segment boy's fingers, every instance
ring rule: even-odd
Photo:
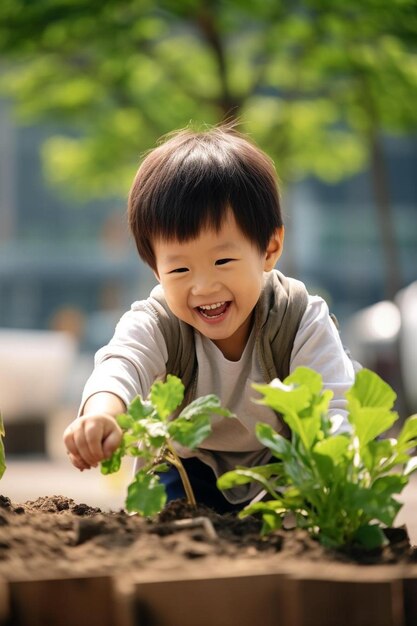
[[[79,448],[80,446],[79,442],[80,432],[80,422],[76,422],[75,427],[72,423],[64,432],[64,443],[67,449],[67,454],[70,461],[79,470],[90,469],[92,465],[83,455]]]
[[[70,458],[75,459],[80,458],[78,453],[78,449],[74,439],[74,432],[71,425],[66,428],[64,435],[64,442],[67,449],[67,453]]]
[[[91,467],[96,467],[98,463],[104,459],[109,457],[119,445],[122,437],[122,432],[118,425],[112,418],[96,419],[89,417],[84,419],[80,417],[64,431],[64,442],[67,448],[69,457],[74,466],[80,469],[87,469]]]
[[[78,469],[82,471],[86,469],[90,469],[90,466],[84,462],[82,458],[78,455],[73,453],[68,450],[67,451],[67,455],[70,462]]]
[[[82,425],[82,428],[75,430],[74,435],[74,440],[76,448],[76,453],[86,464],[90,466],[94,466],[97,462],[96,458],[91,452],[88,443],[86,439],[86,434],[84,429],[84,425]]]
[[[70,426],[65,429],[63,440],[64,438],[64,443],[68,451],[74,455],[76,455],[76,448],[73,436],[73,431],[71,426]]]
[[[84,427],[85,440],[88,450],[88,455],[87,460],[92,464],[96,464],[104,458],[103,442],[105,435],[102,423],[86,421]]]
[[[122,432],[115,429],[110,432],[104,440],[102,448],[103,450],[104,458],[108,458],[117,448],[120,444]]]

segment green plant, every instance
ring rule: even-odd
[[[0,479],[1,479],[6,469],[5,454],[4,446],[3,442],[3,438],[5,435],[5,430],[3,421],[1,413],[0,414]]]
[[[327,417],[328,406],[333,392],[322,390],[322,380],[320,375],[307,368],[299,368],[282,382],[254,386],[264,397],[259,401],[280,413],[291,431],[291,439],[286,439],[262,422],[256,425],[256,434],[259,441],[268,448],[277,461],[264,466],[249,468],[239,467],[217,479],[219,488],[224,489],[254,481],[261,485],[270,499],[248,505],[239,515],[260,514],[263,520],[263,534],[281,527],[284,516],[288,513],[294,514],[297,526],[306,529],[324,545],[335,547],[357,544],[370,549],[382,545],[386,540],[382,529],[384,525],[391,526],[402,505],[393,496],[402,492],[417,464],[417,458],[410,455],[417,442],[417,415],[410,416],[404,423],[397,438],[378,438],[398,420],[398,414],[392,410],[396,395],[389,385],[374,373],[364,368],[358,373],[354,384],[347,393],[349,432],[337,432],[337,419]]]
[[[184,486],[188,502],[195,505],[195,498],[186,472],[174,446],[174,442],[191,449],[196,448],[211,432],[210,418],[212,414],[230,417],[232,413],[220,406],[220,401],[214,394],[197,398],[183,409],[175,420],[171,416],[182,403],[184,396],[184,387],[180,379],[168,374],[166,382],[158,381],[152,385],[147,401],[137,396],[129,406],[126,413],[117,416],[117,421],[123,432],[122,442],[111,457],[101,463],[101,473],[106,474],[117,472],[120,468],[122,458],[126,455],[141,458],[143,465],[136,473],[133,481],[128,487],[126,502],[126,509],[130,512],[137,512],[145,516],[150,516],[159,512],[167,501],[165,486],[160,483],[159,472],[167,471],[170,464],[177,468]]]

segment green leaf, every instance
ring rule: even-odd
[[[122,456],[124,455],[124,449],[121,445],[109,458],[104,460],[100,463],[101,469],[101,473],[105,475],[117,472],[120,469]]]
[[[206,415],[214,414],[226,417],[233,417],[233,414],[229,410],[222,407],[219,398],[215,395],[211,394],[197,398],[181,411],[179,418],[193,419],[201,414]]]
[[[140,424],[143,426],[144,432],[149,439],[150,443],[156,447],[160,447],[168,437],[168,429],[167,424],[163,422],[156,418],[151,417],[143,420]]]
[[[350,409],[350,404],[354,399],[354,407],[358,402],[360,407],[379,408],[384,409],[388,412],[392,407],[396,398],[396,394],[391,387],[374,372],[367,369],[362,369],[356,375],[354,384],[346,394]]]
[[[335,538],[332,533],[326,530],[320,530],[318,535],[318,539],[320,544],[327,548],[333,549],[337,549],[339,547],[344,543],[342,538]]]
[[[325,390],[318,396],[314,396],[311,406],[306,410],[310,410],[312,416],[316,416],[321,420],[319,421],[328,420],[327,412],[328,414],[330,400],[332,399],[334,394],[331,390]],[[331,423],[329,423],[329,428],[331,427]],[[303,413],[300,414],[303,416]]]
[[[260,443],[269,449],[275,457],[282,460],[291,458],[292,453],[292,447],[290,441],[277,433],[270,425],[258,421],[255,428],[255,434]]]
[[[343,435],[335,435],[317,442],[313,449],[313,456],[324,483],[328,485],[335,477],[335,468],[340,466],[345,471],[348,464],[348,460],[345,455],[349,449],[350,443],[350,437]]]
[[[253,477],[248,472],[248,468],[243,468],[242,472],[239,467],[223,474],[218,478],[216,482],[218,489],[223,490],[231,489],[231,488],[253,482]]]
[[[319,374],[305,367],[299,367],[281,383],[278,379],[267,385],[253,385],[256,390],[263,394],[263,399],[256,402],[266,405],[282,414],[284,420],[293,432],[299,436],[306,450],[311,448],[322,426],[322,416],[327,410],[329,401],[331,397],[331,392],[321,396],[322,378]]]
[[[151,455],[149,451],[145,449],[141,449],[137,447],[129,447],[126,451],[126,455],[133,457],[141,457],[147,460],[151,458],[152,455]]]
[[[146,517],[154,515],[160,512],[166,502],[167,497],[164,485],[159,483],[159,477],[155,475],[149,474],[139,471],[136,475],[134,480],[128,487],[128,492],[125,504],[128,512],[137,512]]]
[[[154,473],[158,473],[165,472],[169,471],[172,466],[170,464],[166,463],[159,463],[159,464],[152,466],[152,472]]]
[[[363,447],[361,452],[364,463],[366,467],[371,473],[380,466],[382,467],[392,459],[396,452],[396,440],[392,439],[383,439],[379,440],[371,440],[367,445]]]
[[[390,428],[398,418],[397,413],[391,410],[396,398],[396,394],[389,385],[380,378],[377,374],[365,368],[357,373],[354,384],[346,394],[348,400],[349,416],[349,420],[354,427],[360,443],[361,447],[365,446],[372,440]]]
[[[147,417],[152,411],[152,407],[148,402],[144,402],[140,396],[133,399],[128,408],[128,414],[134,419],[132,420],[138,421]]]
[[[259,502],[248,505],[237,515],[242,518],[252,515],[261,515],[263,522],[261,533],[263,535],[267,534],[282,527],[282,519],[287,509],[281,505],[279,500],[275,500],[273,501]]]
[[[362,447],[366,446],[369,442],[383,433],[390,428],[398,418],[397,413],[383,408],[378,408],[366,407],[362,408],[351,402],[349,420],[354,427],[357,436]]]
[[[255,400],[259,404],[266,405],[284,416],[288,414],[298,414],[309,405],[312,395],[309,389],[305,386],[288,386],[278,381],[274,381],[268,385],[260,384],[252,384],[253,388],[264,395],[263,399]]]
[[[123,430],[127,430],[133,426],[134,422],[134,420],[132,416],[128,414],[121,414],[117,415],[116,420],[118,424],[122,429]]]
[[[222,490],[230,489],[236,486],[247,484],[253,482],[257,482],[261,484],[269,490],[270,486],[267,480],[274,476],[281,476],[283,469],[282,463],[272,463],[266,465],[249,468],[238,466],[235,469],[225,473],[217,479],[217,487]]]
[[[392,474],[383,476],[376,479],[373,483],[371,488],[373,493],[378,494],[378,496],[388,497],[394,494],[398,494],[402,492],[404,488],[408,483],[408,477],[400,474]]]
[[[343,505],[351,516],[361,510],[363,518],[368,521],[376,520],[380,521],[388,526],[392,524],[402,505],[398,502],[382,489],[378,493],[378,487],[375,491],[372,487],[363,487],[357,483],[351,483],[347,482],[345,486],[343,496]]]
[[[320,374],[309,368],[305,367],[298,367],[288,376],[283,381],[285,385],[295,385],[300,386],[304,385],[308,388],[312,395],[319,395],[322,389],[323,384],[322,377]]]
[[[383,546],[388,543],[388,542],[381,528],[374,524],[367,524],[359,527],[354,534],[352,538],[354,542],[367,549],[372,550]]]
[[[282,476],[284,467],[282,461],[277,463],[269,463],[264,465],[256,466],[251,467],[251,470],[257,474],[265,478],[269,479],[272,477],[278,477]],[[243,466],[238,466],[239,469],[244,469]]]
[[[178,442],[182,445],[192,449],[196,448],[200,443],[210,435],[211,431],[211,425],[209,416],[207,415],[196,414],[196,415],[192,420],[181,416],[169,423],[168,428],[169,434],[172,439]]]
[[[125,449],[132,447],[137,447],[138,443],[138,438],[136,434],[130,434],[130,431],[126,431],[123,435],[122,442],[123,440],[123,444],[125,447]],[[141,432],[143,433],[144,431],[142,428]]]
[[[349,448],[350,441],[350,437],[345,435],[335,435],[317,442],[314,447],[313,450],[316,455],[325,456],[331,459],[333,465],[337,465],[341,460],[343,456]]]
[[[416,445],[417,437],[417,414],[411,416],[406,419],[397,439],[398,445],[402,448],[413,447]]]
[[[315,442],[321,426],[321,419],[320,414],[305,416],[287,413],[283,418],[293,432],[295,432],[300,438],[305,448],[305,452],[309,451]]]
[[[184,386],[180,379],[175,376],[169,374],[165,382],[157,381],[152,385],[150,392],[150,398],[158,413],[162,419],[167,419],[182,402],[184,395]]]

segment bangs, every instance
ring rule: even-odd
[[[240,136],[220,129],[204,133],[194,133],[184,131],[150,153],[139,170],[129,197],[129,221],[141,257],[154,268],[155,262],[152,249],[152,241],[156,238],[184,242],[197,237],[202,229],[219,230],[230,208],[238,225],[245,236],[257,245],[261,251],[265,249],[274,230],[282,225],[275,171],[271,162],[262,152]]]
[[[186,177],[180,166],[173,176],[168,177],[154,193],[151,202],[145,207],[146,235],[167,240],[175,239],[180,242],[185,242],[198,236],[202,229],[211,229],[216,231],[220,229],[230,203],[230,186],[223,176],[220,181],[211,167],[205,172],[196,172],[195,177],[188,171]]]

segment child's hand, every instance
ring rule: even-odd
[[[89,469],[92,467],[96,467],[99,462],[111,456],[112,454],[120,444],[122,437],[122,431],[115,420],[111,415],[101,414],[86,414],[72,422],[67,428],[64,433],[64,441],[70,461],[79,470]]]

